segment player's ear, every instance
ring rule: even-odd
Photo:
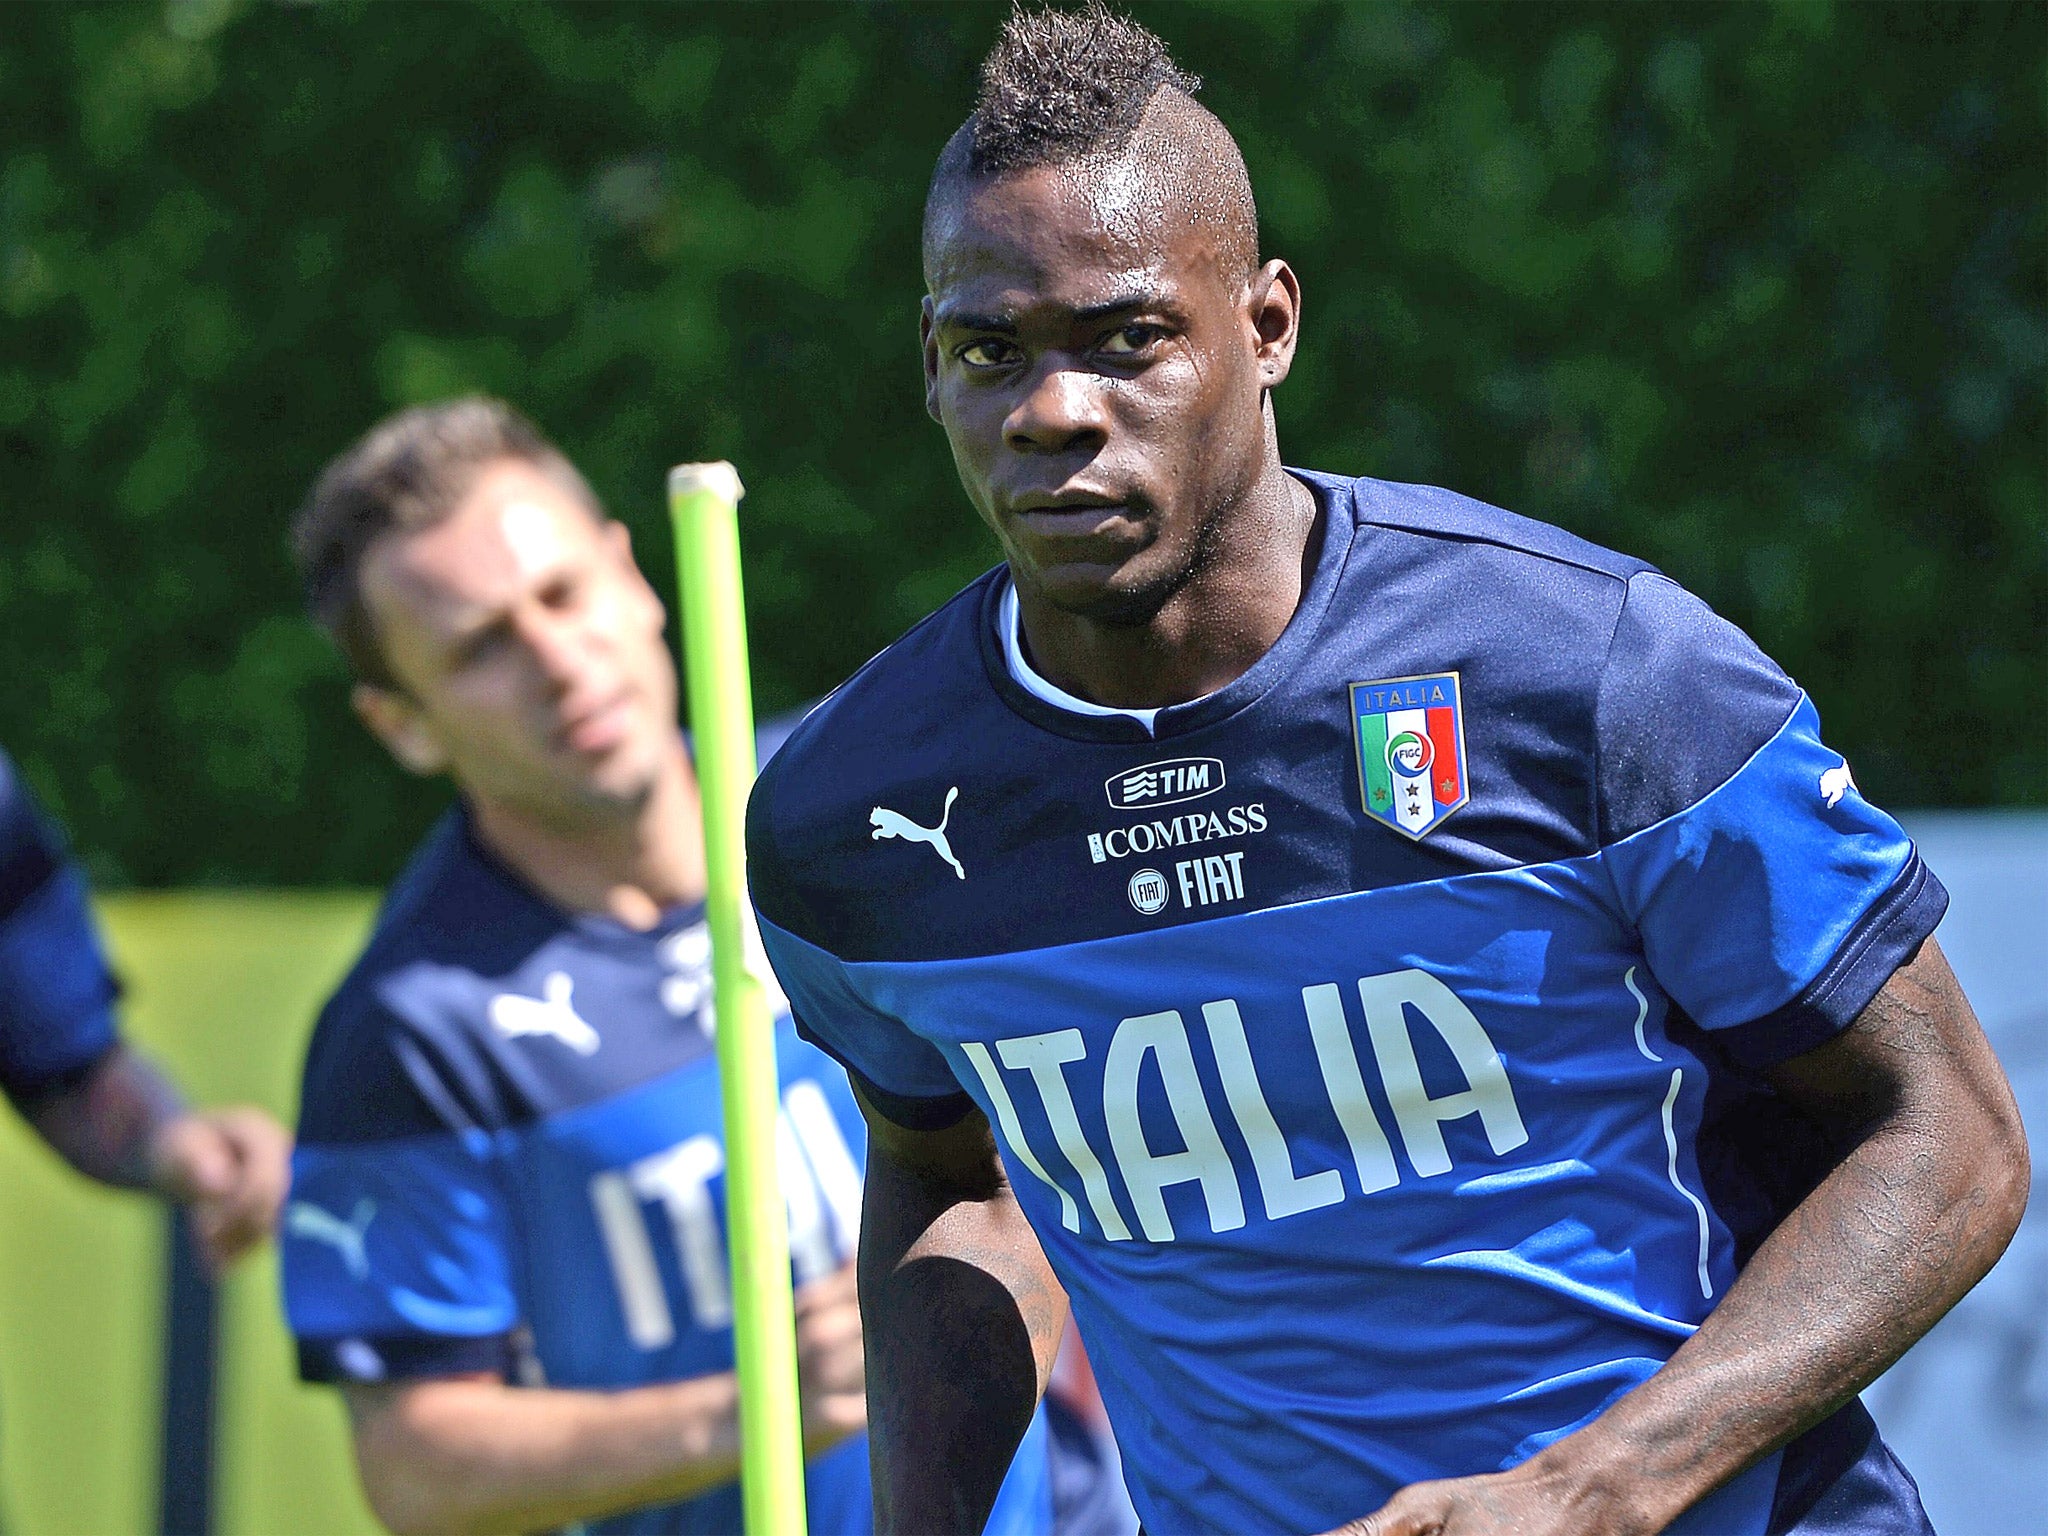
[[[1302,298],[1299,279],[1286,262],[1276,259],[1268,262],[1252,274],[1247,285],[1246,317],[1253,338],[1262,389],[1274,389],[1288,377],[1298,341]]]
[[[633,554],[630,531],[624,521],[608,518],[601,524],[600,535],[609,554],[620,562],[624,567],[637,571],[637,564]]]
[[[935,334],[933,301],[928,294],[921,302],[919,329],[925,387],[925,404],[928,414],[934,422],[943,425],[938,406],[937,389],[939,360]]]
[[[638,566],[633,553],[629,527],[621,520],[607,519],[601,531],[601,536],[609,554],[618,561],[620,568],[641,591],[652,605],[656,627],[666,623],[666,610],[652,584]]]
[[[448,764],[448,754],[417,704],[400,692],[360,683],[352,689],[351,702],[359,718],[404,768],[420,776],[430,776],[444,771]]]

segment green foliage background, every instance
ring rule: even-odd
[[[320,463],[386,409],[472,387],[503,392],[555,433],[635,531],[644,564],[666,582],[660,475],[673,460],[730,456],[746,473],[750,608],[764,706],[821,692],[993,559],[920,404],[914,343],[918,214],[931,156],[970,104],[974,66],[1002,13],[985,5],[16,5],[0,23],[0,733],[105,880],[145,883],[380,881],[446,793],[400,780],[347,716],[341,669],[299,618],[281,528]],[[1651,558],[1746,627],[1809,687],[1868,791],[1889,803],[2048,803],[2048,516],[2044,516],[2048,9],[2035,4],[1141,5],[1245,143],[1272,251],[1304,275],[1308,339],[1279,407],[1290,461],[1453,486]]]

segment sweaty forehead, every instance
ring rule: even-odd
[[[1029,303],[1062,308],[1085,308],[1140,292],[1181,294],[1218,270],[1217,241],[1187,200],[1136,160],[1119,158],[1027,168],[984,181],[958,184],[931,222],[926,250],[927,283],[943,323],[954,309],[981,311],[1000,293],[1010,304]]]

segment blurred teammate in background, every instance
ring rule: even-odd
[[[120,1041],[112,1014],[118,989],[97,936],[83,876],[5,753],[0,751],[0,1087],[39,1134],[78,1171],[109,1185],[148,1191],[185,1207],[203,1255],[216,1273],[266,1235],[273,1226],[287,1184],[289,1140],[282,1126],[258,1108],[192,1111],[162,1069]]]
[[[1854,1397],[1989,1269],[2017,1225],[2028,1159],[2011,1093],[1932,935],[1947,898],[1897,823],[1862,798],[1803,692],[1734,628],[1645,564],[1448,491],[1283,467],[1273,399],[1294,361],[1302,288],[1286,262],[1264,257],[1244,158],[1156,37],[1099,7],[1014,12],[986,65],[977,109],[942,151],[925,212],[927,403],[1007,560],[866,666],[801,723],[752,794],[748,865],[764,938],[801,1027],[851,1066],[872,1127],[861,1255],[878,1502],[902,1533],[970,1526],[1029,1415],[1071,1295],[1147,1526],[1160,1533],[1346,1530],[1354,1536],[1925,1536],[1918,1495]]]
[[[634,564],[625,534],[562,455],[501,403],[472,399],[405,413],[380,425],[324,472],[294,530],[312,609],[354,667],[360,717],[409,771],[450,776],[462,796],[391,890],[370,945],[323,1012],[309,1050],[282,1270],[304,1377],[343,1385],[365,1489],[381,1519],[398,1531],[524,1532],[587,1520],[607,1535],[738,1530],[738,1440],[700,803],[677,717],[677,684],[658,599]],[[865,1532],[871,1524],[861,1333],[852,1270],[865,1132],[839,1067],[795,1036],[785,1014],[778,1021],[781,1167],[790,1219],[812,1531]],[[1035,1427],[1019,1453],[990,1530],[1032,1536],[1050,1523],[1044,1430]]]

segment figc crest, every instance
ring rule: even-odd
[[[1450,673],[1349,684],[1349,690],[1363,807],[1369,815],[1412,839],[1420,839],[1469,799],[1459,674]]]

